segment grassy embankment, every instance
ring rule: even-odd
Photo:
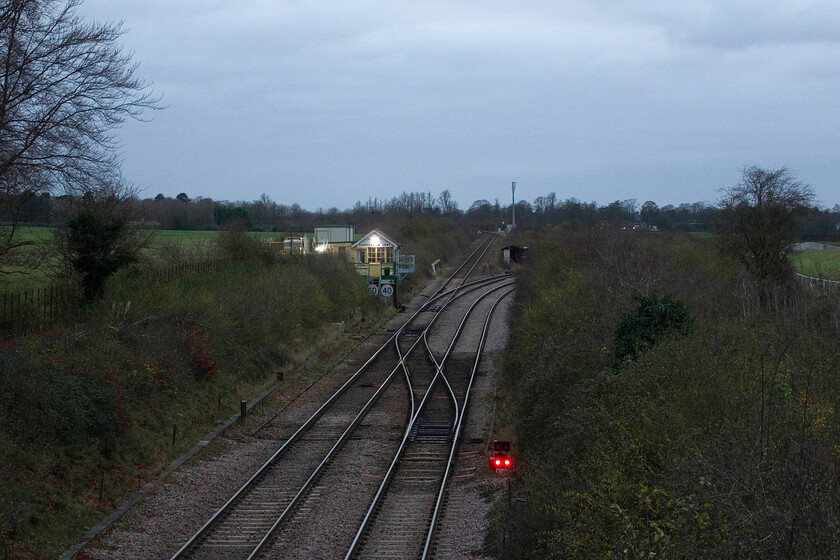
[[[84,531],[225,419],[237,412],[240,400],[253,398],[274,382],[277,370],[286,372],[281,403],[303,388],[319,371],[298,371],[297,365],[335,341],[336,333],[326,323],[349,320],[357,307],[366,316],[368,328],[375,328],[377,319],[394,311],[369,295],[364,281],[349,263],[326,257],[288,258],[281,263],[266,264],[264,251],[256,250],[257,257],[210,274],[187,275],[170,282],[152,283],[139,276],[122,276],[110,282],[104,301],[81,312],[53,330],[0,342],[0,392],[3,396],[0,423],[0,558],[55,558],[82,535]],[[404,237],[406,249],[418,255],[418,270],[407,286],[421,286],[432,259],[452,257],[471,241],[466,232],[432,221],[391,228],[396,238]],[[453,252],[441,255],[436,247],[448,247]]]
[[[215,245],[221,232],[217,231],[154,230],[151,245],[140,255],[145,264],[157,264],[161,265],[174,264],[190,260],[212,258],[215,254]],[[0,291],[13,292],[40,288],[50,284],[52,280],[50,267],[44,264],[32,270],[11,273],[3,276]],[[16,231],[15,240],[39,243],[49,243],[53,238],[54,229],[46,227],[31,227],[23,226]],[[249,232],[248,237],[260,241],[271,239],[281,239],[288,235],[284,233],[256,232]],[[40,248],[32,247],[31,251],[41,251]]]
[[[526,499],[520,517],[515,508],[499,507],[490,544],[502,559],[682,558],[837,558],[840,552],[840,425],[835,412],[840,404],[840,349],[836,342],[840,331],[838,301],[793,295],[777,302],[776,311],[757,311],[742,298],[744,282],[736,265],[722,260],[707,241],[680,235],[543,231],[520,241],[530,247],[531,266],[519,277],[511,340],[505,359],[503,385],[508,395],[502,414],[518,436],[519,467],[514,492]],[[631,294],[654,292],[683,300],[695,318],[690,335],[668,337],[636,360],[614,368],[614,332],[623,315],[635,307]],[[502,534],[509,531],[510,545],[498,547]]]
[[[796,270],[802,274],[814,277],[840,281],[840,251],[836,250],[813,249],[796,253],[792,257],[792,261]]]
[[[808,250],[792,253],[790,259],[796,272],[804,275],[831,280],[840,280],[840,251],[819,249]],[[699,239],[715,239],[714,235],[710,233],[691,233],[692,236]],[[836,245],[836,243],[825,243],[829,245]]]

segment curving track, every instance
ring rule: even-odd
[[[289,437],[270,423],[263,428],[261,438],[277,438],[277,451],[171,558],[242,558],[281,557],[285,559],[322,557],[395,558],[428,557],[434,541],[434,521],[440,509],[468,399],[468,391],[481,351],[480,342],[472,369],[449,357],[467,321],[487,301],[498,301],[512,290],[513,277],[503,276],[470,281],[471,274],[484,258],[496,236],[487,236],[456,272],[342,386]],[[440,357],[431,352],[428,340],[441,314],[453,312],[465,300],[475,301],[463,314],[463,319],[454,333],[435,334],[451,338],[449,349]],[[486,334],[490,311],[483,330]]]
[[[412,423],[412,427],[387,473],[345,558],[383,559],[388,558],[427,558],[432,556],[436,523],[445,499],[448,478],[453,466],[471,388],[477,369],[490,320],[497,304],[514,290],[508,281],[487,288],[466,312],[446,352],[440,360],[432,357],[436,365],[436,374],[432,383],[427,385]],[[467,321],[479,305],[486,300],[493,302],[486,316],[480,342],[474,352],[474,362],[470,364],[450,360],[450,355]],[[412,374],[409,384],[415,384]]]

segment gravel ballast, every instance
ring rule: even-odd
[[[110,529],[75,555],[80,559],[153,559],[168,558],[277,450],[279,438],[286,437],[345,379],[353,367],[339,366],[306,390],[272,421],[272,428],[258,437],[250,431],[235,427],[204,447],[203,451],[182,465],[137,503]],[[494,504],[484,496],[502,496],[506,481],[488,473],[487,448],[492,432],[495,385],[492,359],[508,344],[507,313],[514,297],[508,296],[498,307],[489,331],[479,372],[473,389],[457,464],[450,486],[451,490],[438,532],[439,543],[435,558],[468,559],[486,558],[481,553],[487,530],[487,514]],[[349,530],[339,507],[299,512],[285,535],[278,536],[278,543],[283,543],[294,532],[305,532],[307,524],[313,522],[333,524],[345,532]],[[366,463],[378,459],[380,452],[372,443],[358,442],[357,462],[340,467],[358,474],[358,484],[365,485],[371,482],[364,476]],[[474,325],[468,324],[468,331],[454,350],[459,354],[466,354],[479,344]],[[312,542],[312,547],[295,554],[295,558],[319,558],[317,551],[329,550],[329,543]],[[423,304],[436,286],[432,283],[409,304],[409,310]],[[381,338],[386,338],[410,313],[396,315],[386,326]],[[327,492],[332,484],[328,475],[316,487],[315,492]],[[454,307],[452,312],[445,312],[437,322],[460,319]],[[378,342],[373,340],[358,348],[359,355],[369,351]],[[475,316],[480,316],[482,325],[488,306],[480,306]],[[276,548],[266,557],[278,557]],[[432,346],[436,353],[446,351],[437,346]],[[285,553],[282,558],[293,558]]]

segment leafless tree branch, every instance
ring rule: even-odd
[[[96,192],[122,184],[119,155],[113,131],[129,118],[140,119],[144,110],[160,108],[160,99],[153,92],[150,84],[136,76],[137,66],[117,43],[123,32],[121,23],[86,23],[76,13],[81,0],[0,0],[0,222],[7,224],[0,236],[0,273],[7,266],[8,260],[21,246],[13,240],[21,206],[36,193],[64,194],[77,197],[86,192]]]

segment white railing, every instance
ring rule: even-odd
[[[840,250],[840,246],[833,245],[824,243],[814,242],[802,242],[791,245],[791,249],[794,251],[817,250]]]
[[[830,289],[835,294],[840,288],[840,281],[832,280],[804,275],[799,273],[795,273],[796,277],[804,284],[808,285],[810,287],[821,287],[825,293]]]
[[[398,272],[400,276],[415,272],[415,255],[400,255],[398,265]]]

